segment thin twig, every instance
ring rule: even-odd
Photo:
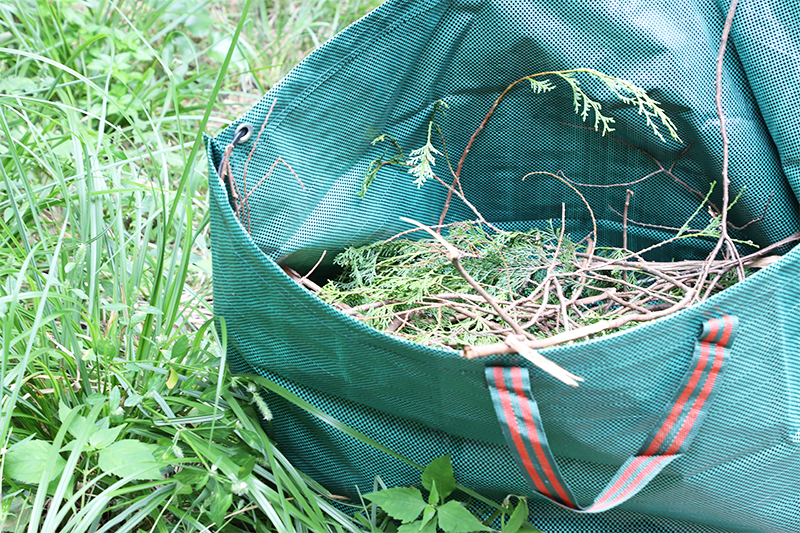
[[[738,0],[732,0],[728,12],[720,43],[716,67],[715,98],[717,114],[719,118],[723,149],[723,160],[721,173],[723,180],[723,194],[721,214],[720,235],[714,248],[708,257],[709,264],[714,260],[725,245],[727,259],[738,259],[737,273],[740,281],[744,279],[744,269],[737,249],[728,234],[727,228],[730,180],[728,175],[729,157],[729,146],[730,142],[727,134],[726,119],[722,106],[722,75],[724,56],[728,37],[731,29]],[[705,266],[698,282],[698,287],[702,287],[709,274],[710,266]],[[696,297],[700,298],[702,291],[698,290]]]
[[[323,250],[323,251],[320,257],[313,267],[299,280],[299,281],[302,285],[317,268],[321,263],[325,256],[327,252],[327,250]]]
[[[302,181],[292,167],[280,156],[275,160],[275,161],[268,172],[251,190],[248,194],[248,197],[253,194],[258,187],[269,177],[275,168],[279,163],[283,163],[288,169],[296,178],[299,183],[304,190],[306,189]]]
[[[678,232],[682,231],[686,231],[681,228],[644,223],[628,218],[626,214],[621,213],[616,210],[610,205],[606,206],[613,212],[622,218],[630,223],[638,226],[656,229],[661,229],[665,230]],[[694,231],[693,229],[688,231]]]
[[[563,325],[565,331],[569,331],[571,328],[569,319],[568,315],[567,302],[566,298],[564,296],[563,289],[560,283],[556,277],[553,281],[560,307],[560,315]]]
[[[243,185],[243,202],[248,222],[248,234],[250,231],[250,209],[248,200],[249,196],[247,192],[246,182],[247,168],[255,152],[260,140],[260,138],[270,117],[277,100],[275,97],[265,119],[263,122],[246,160],[243,169],[242,179]],[[237,214],[241,205],[237,206]]]
[[[493,230],[499,233],[501,230],[492,224],[488,222],[472,203],[468,201],[464,195],[459,191],[454,192],[462,202],[469,207],[478,218],[478,221]],[[431,174],[439,183],[445,187],[450,187],[438,176],[432,172]],[[437,227],[443,227],[441,219]],[[448,197],[452,196],[452,191],[449,191]]]
[[[765,204],[763,212],[761,216],[757,218],[751,220],[742,226],[736,226],[730,220],[727,224],[737,230],[741,231],[745,229],[754,223],[762,221],[766,217],[767,211],[772,200],[774,195],[774,191],[772,191],[769,196]]]
[[[623,249],[628,249],[627,243],[628,237],[627,233],[628,213],[630,203],[630,199],[634,192],[627,188],[626,193],[626,198],[624,206],[623,223]]]
[[[458,184],[460,194],[463,196],[464,194],[463,189],[456,173],[452,166],[448,153],[445,138],[441,129],[437,124],[434,124],[435,127],[440,136],[446,161],[451,174],[454,178],[454,184]],[[443,220],[439,222],[442,224]]]
[[[466,224],[472,224],[481,223],[481,220],[473,220],[469,221],[458,221],[446,224],[430,226],[429,227],[433,229],[440,230],[444,228]],[[383,244],[385,244],[403,236],[420,231],[425,231],[420,228],[413,228],[396,234],[390,237],[383,241]]]
[[[535,175],[548,175],[561,181],[573,190],[582,200],[586,206],[589,212],[593,226],[592,234],[594,235],[594,240],[596,241],[598,237],[596,219],[593,211],[590,205],[582,193],[575,187],[564,177],[554,173],[546,171],[535,171],[529,173],[522,177],[523,182],[528,176]]]

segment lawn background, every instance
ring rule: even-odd
[[[254,384],[228,375],[225,363],[225,340],[213,326],[206,163],[199,136],[203,131],[213,135],[255,102],[309,52],[378,5],[379,0],[247,0],[239,2],[60,0],[54,2],[14,0],[0,4],[0,289],[2,408],[0,415],[0,523],[3,531],[62,532],[352,531],[379,528],[373,513],[360,521],[341,511],[318,485],[293,468],[258,427],[259,418],[271,416]]]

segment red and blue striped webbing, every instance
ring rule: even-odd
[[[706,414],[727,362],[737,323],[736,317],[726,316],[705,322],[693,356],[678,392],[665,410],[638,453],[627,460],[591,505],[584,508],[579,506],[562,476],[554,459],[544,432],[537,404],[531,392],[528,370],[517,367],[486,367],[486,375],[496,412],[508,444],[516,461],[531,487],[557,504],[577,512],[590,513],[602,512],[618,505],[631,498],[665,467],[687,450]]]

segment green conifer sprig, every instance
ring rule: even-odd
[[[644,89],[627,80],[608,75],[593,69],[586,69],[582,68],[550,73],[557,75],[566,81],[570,86],[573,92],[573,101],[575,110],[585,121],[591,108],[595,117],[594,126],[596,130],[602,124],[602,134],[615,130],[609,126],[614,122],[613,117],[602,115],[600,103],[591,99],[580,87],[580,83],[576,76],[577,73],[584,73],[600,81],[622,102],[638,109],[638,113],[644,116],[647,123],[653,130],[654,134],[666,143],[666,140],[659,127],[659,122],[666,128],[671,138],[681,143],[674,124],[659,105],[662,103],[651,98]]]
[[[551,93],[556,87],[549,79],[537,79],[544,76],[555,76],[566,82],[572,91],[574,111],[586,122],[591,115],[594,119],[593,127],[603,135],[615,130],[613,116],[602,114],[602,103],[593,99],[583,90],[578,74],[584,74],[602,83],[615,96],[622,102],[637,109],[639,114],[643,116],[655,135],[665,143],[666,139],[659,125],[665,127],[670,137],[681,143],[675,125],[660,106],[659,102],[650,97],[644,89],[627,80],[608,75],[593,69],[585,68],[541,72],[516,81],[503,92],[489,112],[488,118],[502,97],[515,85],[521,81],[528,80],[535,94]],[[412,150],[406,159],[397,141],[387,135],[381,135],[372,140],[373,145],[389,138],[394,144],[399,154],[389,159],[384,159],[386,152],[370,163],[365,174],[359,196],[363,199],[369,187],[375,180],[380,169],[389,164],[407,166],[409,171],[415,178],[413,182],[419,188],[429,179],[434,177],[435,156],[443,153],[434,146],[432,141],[434,128],[441,134],[441,130],[436,121],[437,114],[445,115],[445,111],[448,107],[444,101],[438,99],[433,105],[433,111],[428,126],[426,142],[422,147]]]

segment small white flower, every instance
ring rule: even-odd
[[[248,485],[245,481],[241,481],[237,483],[233,483],[231,487],[231,491],[235,494],[239,496],[243,496],[247,494]]]

